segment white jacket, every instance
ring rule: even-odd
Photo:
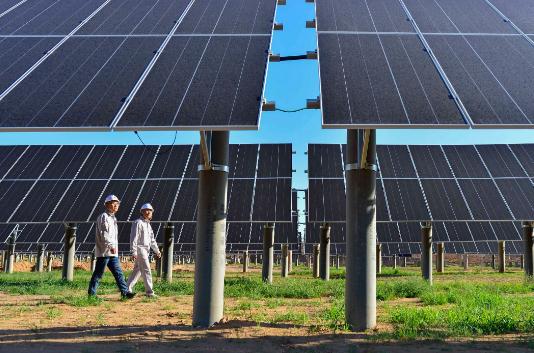
[[[143,248],[148,252],[150,248],[157,254],[159,255],[160,253],[150,222],[142,218],[139,218],[132,224],[130,236],[130,241],[131,251],[133,256],[137,256],[138,250],[139,248]]]
[[[114,214],[111,214],[107,212],[103,212],[97,219],[96,226],[96,238],[95,257],[114,257],[118,256],[118,227],[117,220]],[[111,254],[111,248],[115,248],[115,254]]]

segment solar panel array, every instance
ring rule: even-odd
[[[521,253],[523,248],[520,222],[435,222],[433,226],[432,238],[434,243],[443,242],[448,253],[479,253],[484,254],[497,253],[498,240],[507,240],[507,251],[511,253]],[[421,252],[421,226],[417,223],[395,222],[377,223],[377,241],[382,244],[383,254],[417,254]],[[331,243],[334,251],[345,255],[345,223],[331,223]],[[306,244],[320,243],[320,223],[307,223]]]
[[[102,200],[107,194],[115,194],[122,200],[118,218],[121,222],[134,221],[138,215],[138,208],[142,203],[150,202],[155,206],[154,222],[196,222],[199,152],[198,146],[192,145],[173,146],[6,146],[0,147],[0,202],[4,205],[0,223],[76,223],[93,222],[103,209]],[[228,222],[291,222],[291,194],[292,154],[291,145],[267,145],[231,145],[228,190]]]
[[[409,222],[432,221],[439,222],[462,221],[531,221],[534,217],[534,144],[518,145],[394,146],[377,146],[377,158],[379,169],[377,184],[377,222]],[[345,189],[343,169],[345,145],[308,145],[309,179],[308,223],[336,222],[345,222]]]
[[[276,0],[230,0],[222,1],[200,0],[76,0],[53,1],[43,0],[14,2],[10,0],[0,5],[0,130],[78,130],[91,129],[106,130],[111,128],[131,130],[152,129],[191,129],[228,130],[257,128],[276,6]]]
[[[527,0],[447,0],[424,1],[414,0],[316,0],[316,19],[321,82],[321,92],[324,127],[361,128],[410,127],[438,128],[449,127],[465,128],[469,127],[492,128],[511,127],[532,128],[534,121],[534,107],[529,88],[534,80],[534,27],[531,20],[534,16],[534,6]]]

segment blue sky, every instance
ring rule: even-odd
[[[297,113],[270,112],[262,114],[260,131],[232,132],[231,143],[292,143],[295,154],[293,162],[297,171],[294,175],[294,187],[307,188],[307,180],[304,172],[307,168],[306,151],[308,143],[345,143],[345,130],[323,130],[320,125],[321,119],[319,111],[310,110]],[[318,70],[317,61],[305,61],[274,63],[269,65],[266,93],[266,100],[275,100],[278,107],[286,109],[300,108],[305,105],[306,99],[318,97],[319,93]],[[378,130],[378,144],[437,144],[530,143],[534,143],[534,130],[461,130]],[[302,54],[316,48],[316,36],[314,30],[305,28],[305,21],[314,18],[314,5],[303,0],[287,0],[287,6],[279,6],[276,21],[284,24],[284,30],[275,32],[273,39],[272,52],[284,55]],[[131,132],[112,132],[108,133],[0,133],[0,144],[139,144],[138,138]],[[171,144],[174,136],[174,132],[144,132],[140,134],[147,144]],[[177,144],[198,143],[198,132],[178,132]]]

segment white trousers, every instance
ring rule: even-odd
[[[127,282],[128,290],[133,293],[133,288],[139,279],[140,276],[142,276],[144,281],[145,291],[147,295],[153,294],[153,284],[152,277],[148,255],[149,250],[138,246],[137,254],[137,258],[135,261],[133,272],[130,275]]]

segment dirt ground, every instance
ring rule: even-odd
[[[161,297],[153,301],[140,296],[130,301],[122,301],[115,295],[104,296],[105,302],[99,306],[77,307],[55,302],[48,296],[10,295],[0,292],[0,353],[68,352],[97,353],[115,352],[119,353],[136,352],[229,352],[233,353],[310,352],[333,353],[380,352],[404,353],[409,352],[534,352],[534,335],[528,336],[513,335],[444,341],[394,342],[374,341],[367,333],[335,333],[330,330],[314,328],[311,324],[299,325],[283,323],[259,323],[253,318],[263,312],[271,316],[289,311],[306,312],[311,316],[322,308],[328,298],[316,299],[285,299],[282,305],[270,305],[266,300],[246,309],[242,309],[242,299],[225,298],[225,318],[222,323],[208,330],[191,328],[192,296]],[[193,271],[192,265],[176,266],[175,271]],[[241,266],[235,265],[227,267],[227,272],[240,272]],[[418,305],[417,299],[399,299],[409,305]],[[389,330],[385,324],[377,327],[377,333]],[[20,263],[21,270],[32,268],[29,264]],[[383,311],[379,305],[378,310],[379,322]],[[82,262],[79,267],[87,267]],[[260,271],[256,268],[251,271]]]
[[[224,322],[209,330],[191,328],[192,296],[163,297],[154,301],[139,297],[125,303],[114,296],[106,296],[106,302],[101,306],[81,308],[52,303],[47,296],[16,296],[0,294],[0,352],[79,352],[83,353],[98,352],[233,352],[330,352],[334,353],[371,352],[440,352],[444,351],[461,352],[533,352],[534,346],[530,341],[531,337],[511,336],[488,337],[471,341],[419,342],[406,343],[370,341],[364,334],[321,332],[314,332],[305,326],[281,324],[260,324],[228,314]],[[231,309],[236,302],[226,299],[226,306]]]

